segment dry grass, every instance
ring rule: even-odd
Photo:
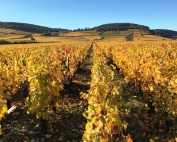
[[[159,40],[157,41],[162,40],[172,40],[168,38],[167,38],[154,35],[142,35],[144,36],[140,35],[135,35],[135,40],[139,40],[137,39],[145,41],[150,41],[153,40],[151,41]]]
[[[10,29],[0,28],[0,40],[3,39],[11,42],[22,41],[22,40],[25,41],[30,41],[29,35],[26,39],[25,37],[27,36],[26,35],[32,34],[30,32],[26,32],[17,30]]]
[[[167,38],[154,35],[150,35],[149,33],[142,33],[140,30],[133,30],[134,37],[134,41],[162,41],[166,40],[170,41],[169,40],[171,41],[171,39]],[[131,34],[132,32],[132,30],[128,30],[124,31],[120,31],[120,33],[117,31],[113,31],[105,32],[103,33],[104,39],[104,40],[108,40],[110,41],[115,40],[120,41],[124,41],[125,37]],[[142,35],[143,34],[143,37]]]
[[[37,42],[57,42],[80,41],[82,40],[85,41],[99,39],[102,37],[99,34],[99,32],[93,31],[82,31],[80,32],[75,32],[61,33],[59,37],[45,36],[41,36],[41,34],[32,34],[34,38]],[[31,39],[27,36],[31,33],[19,31],[6,29],[7,30],[2,29],[0,33],[0,36],[3,37],[2,39],[12,42],[26,41],[30,41]],[[12,33],[13,31],[13,35]]]
[[[0,28],[0,34],[2,34],[9,35],[7,34],[16,35],[26,35],[31,33],[29,32],[28,32],[17,30],[10,29]]]
[[[60,34],[61,37],[69,37],[76,38],[77,40],[77,38],[81,40],[96,40],[101,39],[101,36],[98,34],[100,33],[95,30],[91,30],[93,31],[79,31],[75,32],[61,33]]]

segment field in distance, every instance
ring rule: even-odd
[[[152,35],[148,32],[141,32],[138,28],[137,30],[135,29],[127,29],[129,30],[115,31],[107,31],[102,34],[102,35],[105,41],[106,40],[111,40],[124,41],[126,36],[130,35],[130,33],[131,35],[133,30],[133,36],[134,34],[133,39],[135,41],[155,41],[168,40],[172,40],[169,38],[162,37],[160,36]]]
[[[42,36],[41,34],[37,33],[33,33],[17,30],[10,29],[0,28],[0,40],[4,40],[8,41],[12,43],[17,42],[30,42],[31,40],[31,35],[32,35],[36,42],[56,42],[75,41],[93,41],[98,40],[109,41],[113,40],[118,41],[125,41],[125,37],[131,34],[132,32],[132,30],[131,29],[122,31],[107,31],[102,33],[95,30],[85,31],[78,31],[64,32],[60,32],[58,35],[60,36]],[[153,41],[172,40],[169,38],[162,37],[160,36],[152,35],[147,32],[148,33],[143,33],[139,30],[133,30],[134,37],[134,41]]]
[[[97,40],[102,38],[96,30],[88,31],[84,31],[70,32],[60,33],[59,36],[42,36],[41,34],[37,33],[24,32],[24,31],[10,29],[0,28],[0,40],[5,40],[13,43],[15,42],[19,42],[24,41],[22,42],[27,42],[31,41],[31,35],[32,35],[36,42],[55,42],[72,41],[77,41],[84,40],[82,41]]]

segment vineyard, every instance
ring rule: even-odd
[[[59,43],[48,43],[20,45],[4,45],[0,47],[0,141],[4,142],[17,141],[38,141],[43,142],[47,141],[54,142],[62,141],[107,142],[157,142],[161,141],[168,142],[176,142],[177,140],[177,46],[177,42],[117,42],[113,41],[109,42],[95,42],[77,41],[79,42]]]

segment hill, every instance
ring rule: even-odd
[[[132,23],[112,23],[108,24],[104,24],[93,28],[95,30],[100,31],[98,32],[113,31],[122,31],[132,29],[132,30],[135,29],[137,30],[138,29],[142,31],[143,32],[149,32],[150,30],[148,26],[140,25]]]
[[[43,36],[43,34],[39,33],[34,33],[23,31],[11,29],[4,28],[0,28],[0,44],[11,43],[30,43],[31,41],[31,35],[35,40],[37,42],[57,42],[74,41],[85,41],[99,39],[102,37],[98,34],[101,33],[96,31],[97,30],[81,31],[76,31],[58,32],[58,36],[50,36],[52,35],[47,36]]]
[[[135,31],[139,30],[139,32],[143,34],[147,34],[159,36],[169,38],[176,38],[177,36],[177,31],[170,30],[166,29],[153,29],[151,30],[148,26],[142,25],[131,23],[110,23],[108,24],[104,24],[93,28],[91,29],[96,30],[100,32],[117,31],[119,32],[124,31],[129,31],[129,33],[133,31]]]
[[[153,29],[155,30],[151,30],[151,34],[160,36],[170,38],[177,38],[177,31],[170,30],[164,29]]]
[[[110,40],[124,41],[125,37],[129,35],[133,32],[134,36],[134,41],[139,41],[139,40],[143,41],[158,40],[167,40],[176,39],[177,35],[177,31],[168,30],[162,29],[154,29],[152,30],[147,26],[131,23],[114,23],[104,24],[96,27],[90,28],[72,30],[57,28],[51,28],[37,25],[24,23],[10,22],[0,22],[0,40],[4,40],[0,42],[5,43],[4,41],[5,41],[13,43],[19,42],[17,43],[26,42],[31,42],[31,37],[32,35],[36,42],[58,42],[78,40]]]
[[[161,36],[153,35],[147,32],[141,32],[141,30],[137,29],[133,29],[133,36],[134,34],[133,39],[135,41],[158,41],[167,40],[171,40],[170,38],[166,38]],[[130,30],[114,31],[106,31],[101,34],[102,35],[104,39],[103,40],[113,41],[117,40],[115,41],[124,41],[126,36],[130,35],[130,34],[132,31],[132,29],[128,29]]]
[[[51,28],[43,26],[36,25],[32,24],[25,23],[11,22],[0,22],[0,28],[12,29],[17,30],[29,32],[34,33],[42,33],[46,31],[55,32],[64,31],[68,31],[70,30],[59,28]]]

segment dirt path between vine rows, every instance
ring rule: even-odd
[[[72,142],[80,142],[85,129],[86,120],[83,116],[83,112],[87,109],[87,100],[80,98],[80,93],[89,91],[90,85],[91,76],[92,60],[92,50],[90,50],[87,56],[82,64],[81,63],[80,69],[78,69],[72,81],[72,84],[69,84],[64,87],[65,88],[62,92],[63,98],[62,96],[60,104],[57,108],[56,113],[51,113],[48,123],[47,122],[48,129],[46,134],[41,134],[39,124],[40,126],[40,120],[36,119],[35,115],[28,115],[26,112],[26,108],[24,107],[24,103],[21,96],[22,96],[24,90],[19,91],[17,95],[12,99],[12,103],[16,103],[18,107],[15,111],[7,116],[0,122],[2,126],[3,133],[0,137],[0,142]]]

